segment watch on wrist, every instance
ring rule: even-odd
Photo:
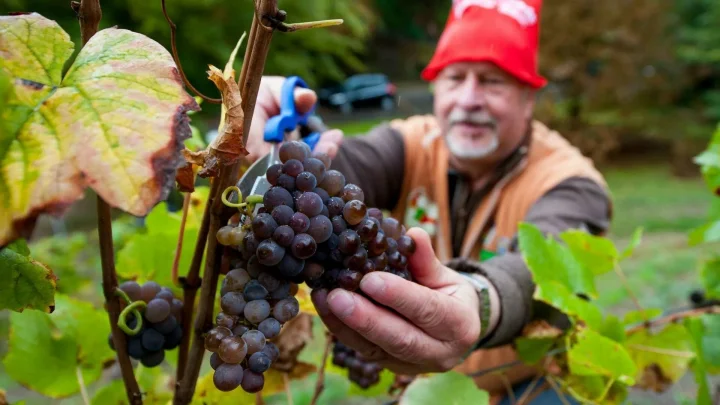
[[[485,337],[487,337],[489,333],[489,327],[491,315],[491,308],[489,286],[485,280],[477,278],[470,274],[462,272],[458,273],[465,277],[473,286],[478,295],[480,308],[479,307],[481,330],[476,342],[464,357],[466,358],[481,345]]]

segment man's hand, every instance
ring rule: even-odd
[[[271,145],[263,140],[264,128],[269,118],[280,113],[281,90],[285,78],[277,76],[264,76],[261,81],[253,117],[246,147],[249,153],[248,159],[253,162],[270,152]],[[343,138],[343,131],[335,129],[323,133],[312,152],[326,153],[333,159]],[[318,98],[313,90],[297,87],[294,92],[295,107],[299,114],[303,114],[309,111]]]
[[[364,276],[359,288],[376,303],[358,294],[338,288],[329,293],[324,288],[313,291],[312,300],[323,321],[329,329],[340,341],[358,351],[369,360],[378,362],[395,373],[408,374],[448,371],[459,363],[477,341],[480,335],[479,299],[473,286],[459,274],[441,264],[435,256],[428,234],[418,228],[412,228],[407,233],[416,243],[416,251],[409,259],[409,268],[415,281],[411,282],[389,273],[381,272],[371,272]]]

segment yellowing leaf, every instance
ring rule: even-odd
[[[12,81],[12,94],[0,114],[3,123],[0,143],[0,246],[31,231],[36,217],[45,212],[58,214],[83,196],[85,186],[90,186],[109,204],[137,216],[144,216],[159,201],[165,198],[173,185],[175,171],[182,162],[180,155],[184,140],[190,137],[188,111],[200,109],[194,99],[185,91],[171,55],[158,43],[140,34],[116,28],[105,29],[95,34],[78,55],[65,77],[61,77],[63,65],[73,52],[73,44],[67,34],[54,22],[35,13],[0,17],[0,71]]]
[[[651,333],[646,329],[640,330],[627,338],[626,347],[632,358],[639,370],[638,380],[644,376],[648,381],[640,386],[651,388],[651,383],[665,381],[674,383],[686,373],[690,363],[696,355],[693,346],[692,337],[684,326],[679,324],[669,324],[658,333]],[[657,376],[657,379],[648,377]]]
[[[234,405],[255,405],[255,399],[256,395],[243,391],[241,387],[229,392],[224,392],[217,389],[213,382],[213,377],[214,373],[211,369],[211,372],[200,378],[197,383],[197,387],[191,404],[196,405],[222,405],[231,403]]]
[[[319,316],[312,302],[310,294],[312,290],[304,283],[299,285],[298,291],[295,297],[298,300],[300,308],[300,312],[308,314],[314,316]]]
[[[0,310],[7,309],[20,312],[27,308],[35,309],[46,312],[54,312],[54,296],[57,286],[57,278],[48,267],[28,257],[30,253],[24,240],[17,240],[11,244],[0,249]]]

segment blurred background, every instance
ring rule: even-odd
[[[645,229],[644,242],[623,268],[642,305],[666,307],[686,306],[688,293],[695,287],[698,266],[714,245],[688,246],[687,232],[704,223],[711,200],[693,158],[706,146],[720,118],[720,0],[545,0],[542,12],[540,56],[541,73],[551,81],[538,100],[537,118],[558,131],[594,160],[606,176],[614,196],[615,211],[611,238],[623,247],[637,226]],[[344,129],[348,136],[359,134],[388,119],[432,112],[432,93],[418,75],[431,56],[449,11],[450,0],[279,0],[280,7],[288,12],[288,22],[341,18],[346,21],[341,27],[275,35],[265,69],[267,75],[300,75],[321,95],[319,113],[330,126]],[[223,66],[240,36],[250,28],[253,5],[251,0],[167,0],[168,12],[178,27],[178,46],[181,62],[192,83],[205,94],[215,97],[218,91],[206,76],[207,65]],[[61,220],[42,219],[37,228],[34,254],[67,280],[99,277],[95,224],[93,193],[89,190],[87,198],[79,203]],[[117,0],[101,2],[103,10],[102,28],[116,26],[144,33],[169,49],[170,30],[162,14],[160,0]],[[35,11],[58,22],[80,46],[78,24],[67,0],[2,0],[0,12]],[[693,402],[692,375],[667,394],[636,393],[633,403],[673,404]],[[602,287],[601,302],[612,312],[633,309],[629,297],[611,273]],[[219,108],[203,103],[203,111],[192,117],[193,123],[206,138],[217,128]],[[360,88],[371,89],[372,96],[355,97],[352,92]],[[0,336],[7,334],[7,320],[0,318]],[[70,235],[64,240],[46,237],[55,234]],[[4,380],[0,364],[0,386],[13,383]],[[238,71],[245,47],[241,49],[236,66]],[[0,357],[6,348],[0,337]],[[121,245],[123,229],[116,228]]]

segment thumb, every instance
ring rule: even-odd
[[[414,279],[420,284],[432,289],[440,288],[457,283],[457,274],[442,264],[435,254],[430,237],[426,231],[420,228],[410,228],[405,235],[411,237],[416,245],[416,250],[408,259],[408,267]]]

